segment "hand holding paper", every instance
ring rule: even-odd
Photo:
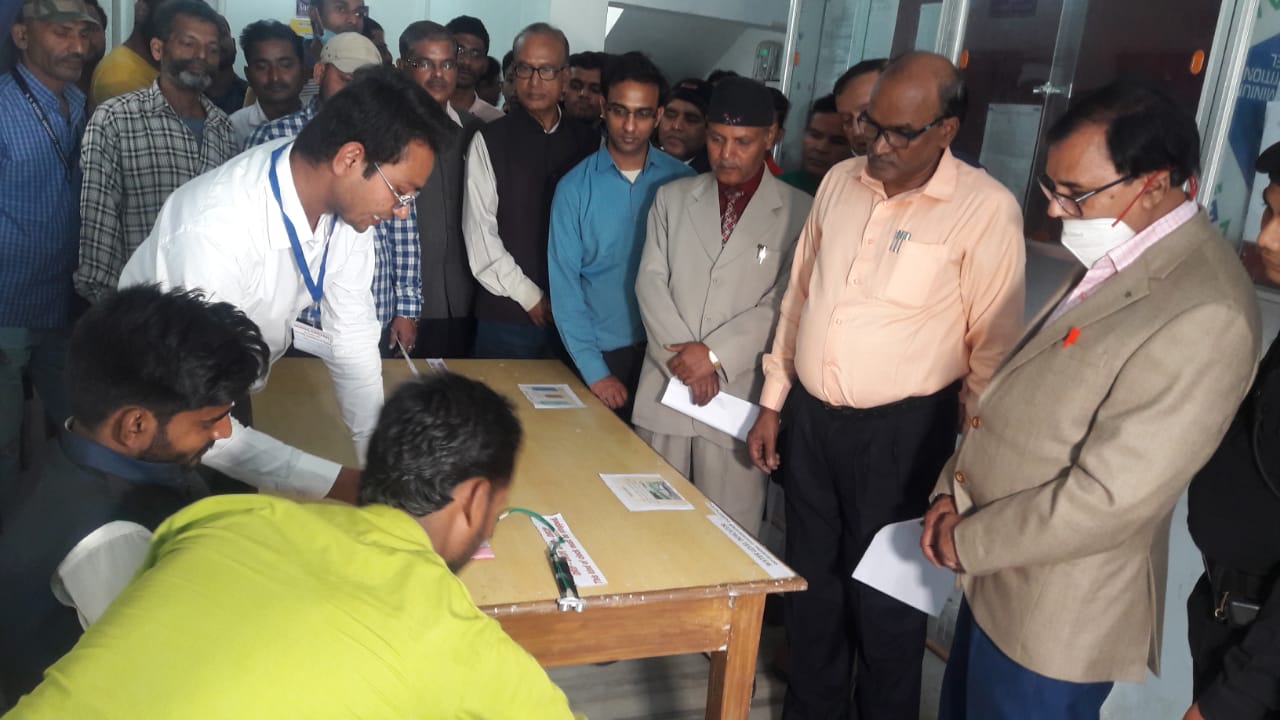
[[[853,578],[933,616],[938,616],[955,586],[955,574],[949,570],[935,566],[923,556],[920,546],[921,518],[884,526],[875,536],[853,574]]]
[[[719,391],[705,405],[698,405],[694,400],[689,387],[673,377],[669,382],[661,400],[662,404],[725,433],[744,441],[760,410],[758,405]]]

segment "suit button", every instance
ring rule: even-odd
[[[980,428],[982,423],[980,416],[975,416],[970,419],[970,424],[971,428],[976,429]]]
[[[962,471],[956,471],[954,474],[955,481],[959,484],[964,484],[967,479],[965,475]]]

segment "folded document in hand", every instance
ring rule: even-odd
[[[745,442],[748,433],[759,413],[759,406],[755,404],[723,392],[717,393],[706,406],[698,406],[693,403],[689,387],[672,376],[661,399],[661,404]]]

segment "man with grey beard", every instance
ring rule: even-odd
[[[150,86],[112,98],[99,106],[86,126],[81,149],[82,180],[80,205],[81,219],[79,265],[74,276],[76,292],[93,304],[114,293],[123,266],[148,234],[165,200],[176,187],[230,159],[238,149],[229,117],[204,96],[220,58],[218,14],[200,0],[171,0],[160,7],[155,14],[155,34],[147,48],[160,66],[160,75]]]

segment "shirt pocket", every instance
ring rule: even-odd
[[[897,253],[892,253],[893,263],[881,292],[881,298],[891,303],[908,307],[919,307],[926,304],[932,293],[942,269],[949,264],[949,254],[947,245],[914,243],[907,241],[902,243]]]

